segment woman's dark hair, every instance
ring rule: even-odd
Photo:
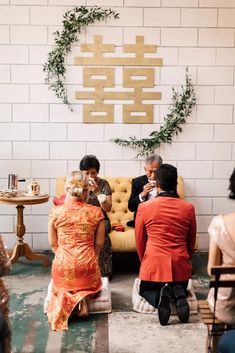
[[[81,159],[79,167],[81,171],[82,170],[86,170],[85,171],[92,168],[95,168],[98,175],[100,168],[100,163],[96,156],[92,155],[86,155]]]
[[[229,182],[230,180],[229,188],[228,188],[230,191],[229,198],[231,199],[235,199],[235,167],[233,171],[233,172],[230,177]]]
[[[177,172],[177,168],[169,164],[163,164],[159,166],[159,167],[155,172],[155,177],[160,187],[163,191],[172,191],[176,192],[177,184],[177,179],[178,177]]]

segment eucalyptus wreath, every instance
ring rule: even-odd
[[[55,47],[49,52],[47,60],[43,67],[43,70],[46,74],[45,83],[49,85],[49,89],[55,92],[55,94],[63,103],[68,105],[72,111],[67,95],[67,92],[63,82],[65,78],[66,71],[65,62],[66,55],[71,51],[71,44],[79,40],[77,35],[89,25],[97,21],[101,21],[111,17],[115,19],[119,18],[119,14],[110,8],[106,9],[96,6],[92,7],[80,6],[81,7],[76,7],[66,12],[63,16],[63,28],[61,32],[58,31],[54,32],[55,38]]]
[[[138,139],[134,136],[127,139],[116,138],[111,140],[121,146],[129,147],[133,149],[138,150],[137,156],[146,156],[154,153],[155,150],[160,147],[160,143],[171,143],[174,135],[178,135],[179,132],[182,132],[182,125],[186,123],[186,118],[191,114],[193,106],[196,104],[195,92],[192,84],[191,77],[188,72],[188,68],[186,68],[185,86],[181,86],[181,92],[176,91],[176,90],[173,86],[172,91],[172,96],[169,111],[164,119],[164,125],[161,125],[159,131],[154,131],[150,133],[149,137],[141,139]]]

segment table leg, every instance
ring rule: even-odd
[[[23,214],[24,206],[22,205],[18,205],[16,206],[17,210],[17,217],[16,234],[18,238],[18,241],[13,250],[12,257],[11,255],[11,260],[12,264],[16,263],[18,261],[19,257],[24,256],[29,260],[33,261],[34,260],[42,260],[45,267],[50,265],[49,264],[49,260],[47,256],[42,254],[38,254],[34,253],[28,244],[24,242],[23,238],[25,233],[25,226],[23,220]]]

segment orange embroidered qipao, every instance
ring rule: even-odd
[[[104,218],[101,208],[77,201],[70,200],[63,205],[52,209],[49,216],[54,220],[54,225],[57,231],[58,243],[58,248],[56,251],[52,266],[52,277],[53,281],[52,296],[48,306],[48,320],[53,330],[63,330],[68,329],[68,319],[76,305],[84,298],[89,295],[97,293],[101,288],[101,277],[97,258],[94,247],[94,237],[96,228],[100,220]]]

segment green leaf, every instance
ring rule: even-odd
[[[63,28],[61,32],[58,31],[54,32],[55,38],[55,45],[51,52],[48,55],[47,62],[43,66],[43,70],[46,74],[45,82],[49,87],[49,89],[53,90],[58,98],[71,109],[69,101],[68,102],[67,92],[63,85],[63,81],[66,73],[65,60],[66,54],[70,52],[72,43],[78,41],[78,34],[90,24],[112,17],[115,19],[119,19],[119,14],[111,9],[103,9],[97,6],[91,7],[82,6],[78,7],[76,6],[63,14]]]
[[[193,106],[196,104],[196,99],[194,89],[191,80],[191,78],[188,72],[188,66],[186,69],[185,86],[181,86],[181,93],[176,92],[174,86],[172,89],[172,95],[171,102],[169,107],[169,111],[164,119],[164,125],[161,125],[159,131],[155,131],[151,132],[148,138],[138,139],[135,137],[130,137],[129,140],[116,138],[117,139],[110,140],[121,146],[128,147],[135,149],[138,149],[137,157],[140,156],[147,156],[150,154],[154,153],[154,151],[160,147],[161,143],[171,143],[174,136],[181,132],[182,132],[182,125],[186,123],[186,118],[191,114]]]

